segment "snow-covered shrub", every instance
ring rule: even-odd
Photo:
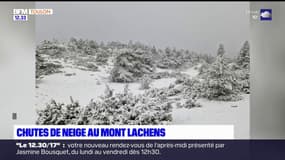
[[[86,68],[91,71],[98,71],[98,67],[93,63],[86,63]]]
[[[160,59],[157,63],[157,67],[162,68],[168,68],[172,69],[187,68],[192,67],[202,62],[205,62],[209,64],[213,63],[215,59],[215,57],[211,55],[207,54],[199,54],[195,52],[191,52],[188,50],[180,49],[182,50],[177,50],[174,48],[175,49],[166,48],[162,53],[160,57]]]
[[[36,78],[39,78],[43,76],[44,75],[49,75],[54,73],[58,73],[62,71],[58,70],[63,67],[62,66],[58,64],[50,63],[45,63],[42,65],[37,67],[39,68],[36,71]]]
[[[59,125],[61,124],[65,124],[64,121],[65,120],[63,112],[62,107],[64,104],[58,104],[53,100],[48,104],[47,104],[46,108],[37,112],[38,116],[38,118],[36,122],[36,124],[41,125],[50,125],[55,124]]]
[[[250,92],[250,80],[249,75],[250,77],[250,73],[249,69],[239,69],[234,71],[237,76],[238,82],[239,83],[241,92],[243,92],[247,94],[251,93]]]
[[[201,107],[201,104],[197,103],[197,97],[189,97],[181,107],[184,108],[188,108],[189,109],[197,107]]]
[[[144,75],[140,80],[140,89],[149,89],[150,87],[151,82],[151,78],[147,75]]]
[[[200,80],[199,80],[195,78],[189,78],[191,79],[186,79],[183,84],[183,88],[184,87],[182,92],[183,92],[184,97],[189,97],[193,98],[193,97],[197,98],[201,98],[201,94],[202,95],[204,91],[203,86]]]
[[[176,77],[175,84],[182,84],[187,80],[189,76],[187,75],[181,75],[183,76],[178,76]]]
[[[73,65],[80,69],[85,70],[91,71],[95,72],[98,71],[98,66],[97,66],[95,58],[92,56],[83,56],[77,55],[73,57],[68,57],[68,58]]]
[[[65,53],[67,49],[65,45],[64,44],[57,41],[58,40],[49,41],[46,40],[42,41],[38,46],[37,44],[36,50],[39,54],[43,54],[48,55],[54,57],[62,57],[64,53]]]
[[[200,61],[202,61],[204,63],[208,64],[212,64],[215,60],[215,56],[213,56],[209,54],[200,54],[199,57],[200,57]]]
[[[60,69],[61,67],[62,69],[62,65],[49,62],[46,61],[45,58],[43,58],[38,52],[36,55],[36,77],[37,79],[42,77],[43,76],[55,73],[57,73],[61,72]]]
[[[45,109],[38,111],[38,118],[36,124],[43,125],[48,125],[52,124],[59,125],[73,124],[96,125],[121,125],[125,124],[142,125],[148,125],[167,124],[172,121],[171,111],[172,107],[170,103],[165,102],[156,97],[154,98],[144,94],[142,95],[135,96],[128,92],[127,86],[125,88],[124,93],[113,94],[113,90],[108,87],[106,89],[105,96],[100,97],[100,99],[96,101],[91,100],[91,101],[87,106],[83,107],[78,104],[78,103],[71,100],[71,104],[63,105],[65,104],[58,104],[54,101],[47,105]]]
[[[93,106],[97,106],[98,110],[92,118],[92,124],[134,124],[138,125],[155,124],[164,124],[172,121],[170,111],[171,107],[169,104],[160,102],[155,99],[149,98],[143,95],[135,96],[129,93],[127,94],[116,94],[110,97],[104,97]]]
[[[114,66],[111,72],[111,80],[114,82],[132,82],[143,76],[145,74],[149,74],[153,72],[155,68],[154,67],[153,62],[150,56],[142,50],[132,50],[126,49],[128,50],[123,50],[115,59]]]
[[[144,93],[150,97],[154,98],[158,98],[166,101],[168,97],[175,96],[179,94],[182,90],[176,88],[175,85],[169,85],[169,87],[157,88],[153,88],[145,92],[147,93]]]
[[[158,79],[167,78],[171,78],[171,74],[168,72],[155,72],[157,73],[150,74],[150,77],[153,79]]]
[[[110,85],[105,85],[104,96],[104,97],[108,97],[106,98],[111,97],[112,97],[114,92],[115,91],[108,86]],[[125,86],[124,91],[127,91],[128,87],[129,86]]]
[[[158,62],[157,67],[165,69],[168,68],[178,68],[183,64],[176,59],[171,59],[167,57],[164,57]]]
[[[203,61],[200,67],[198,68],[199,74],[200,75],[204,74],[209,68],[210,64],[204,61]]]
[[[169,88],[169,90],[167,92],[167,96],[175,96],[180,93],[181,93],[181,90],[178,89],[173,87],[174,88]]]
[[[41,77],[42,73],[42,71],[40,71],[41,68],[44,64],[44,59],[45,58],[41,57],[41,55],[36,52],[36,78],[37,78]]]
[[[202,85],[202,83],[196,78],[190,78],[185,76],[181,76],[183,77],[177,78],[176,83],[175,89],[181,91],[178,93],[181,93],[183,99],[186,99],[186,101],[180,105],[180,107],[187,108],[201,107],[201,106],[197,101],[198,99],[202,97],[202,92],[204,92]]]
[[[106,64],[110,55],[109,56],[108,52],[104,51],[101,51],[96,53],[96,58],[95,58],[97,63],[101,65]]]
[[[168,88],[158,88],[160,89],[156,88],[151,88],[153,89],[147,90],[145,94],[149,96],[147,97],[155,98],[159,98],[161,100],[166,100],[168,96]]]
[[[98,46],[98,45],[95,41],[89,40],[85,40],[81,39],[71,38],[67,44],[67,48],[70,52],[74,52],[78,54],[86,55],[90,55],[94,56],[96,53]]]
[[[170,87],[160,88],[155,88],[150,90],[146,92],[147,95],[151,97],[158,97],[160,100],[171,103],[171,102],[175,102],[178,106],[185,108],[201,107],[201,106],[197,101],[200,95],[200,92],[198,84],[200,84],[199,82],[195,80],[189,79],[184,78],[183,80],[181,79],[182,82],[178,84],[172,84],[168,86]],[[179,103],[176,101],[184,100],[186,99],[185,103]],[[173,97],[171,96],[175,96],[175,98]]]
[[[69,49],[73,50],[74,51],[78,50],[78,49],[82,50],[85,46],[86,48],[86,44],[84,40],[82,39],[77,39],[73,37],[71,38],[70,39],[68,43]]]
[[[82,50],[82,53],[88,55],[93,55],[93,57],[96,53],[96,50],[88,46],[84,46]]]
[[[111,81],[116,82],[131,82],[135,81],[135,79],[132,74],[132,73],[129,72],[118,66],[118,67],[112,69],[111,72]]]
[[[62,103],[58,103],[54,100],[50,100],[52,101],[48,104],[47,105],[45,109],[41,110],[38,111],[38,118],[36,122],[36,124],[41,125],[58,125],[75,124],[79,124],[79,119],[81,112],[82,112],[78,102],[73,102],[72,97],[71,99],[71,103],[67,105],[65,105]]]
[[[178,51],[175,49],[170,49],[168,46],[166,49],[165,47],[164,53],[159,61],[158,60],[157,67],[162,68],[177,68],[181,67],[184,63],[185,62],[184,60],[186,59],[183,59],[183,55],[182,51]]]

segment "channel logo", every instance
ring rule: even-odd
[[[263,21],[272,21],[272,9],[260,9],[260,20]]]
[[[13,21],[28,21],[28,15],[52,15],[53,13],[53,9],[13,9]]]

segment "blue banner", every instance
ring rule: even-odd
[[[107,159],[112,160],[169,160],[179,159],[180,160],[262,160],[285,160],[285,140],[0,140],[0,157],[4,160],[40,160],[64,160],[62,159],[75,160],[81,159],[90,160],[94,160],[98,159],[103,160]]]

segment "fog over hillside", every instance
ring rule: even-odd
[[[179,49],[187,49],[198,52],[214,54],[219,43],[223,43],[229,55],[236,55],[244,41],[249,39],[249,18],[246,13],[249,7],[249,2],[214,2],[121,2],[59,2],[55,3],[51,2],[36,2],[36,8],[52,8],[55,14],[51,16],[36,16],[36,34],[37,42],[44,40],[56,38],[56,39],[65,41],[69,39],[71,35],[77,38],[90,39],[98,41],[118,41],[127,43],[130,40],[134,41],[139,41],[145,44],[154,45],[161,48],[170,47],[175,47]]]

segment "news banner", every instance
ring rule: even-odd
[[[169,150],[177,150],[186,151],[195,149],[212,150],[221,150],[226,147],[224,142],[202,141],[188,141],[182,140],[190,137],[204,139],[209,138],[208,132],[213,132],[213,137],[218,139],[233,138],[233,125],[179,125],[167,126],[163,125],[159,126],[132,126],[128,125],[112,126],[106,126],[102,125],[98,126],[48,126],[33,125],[29,126],[21,125],[16,125],[14,128],[14,138],[17,139],[15,143],[16,147],[16,156],[32,156],[39,157],[43,156],[47,157],[60,156],[70,156],[75,159],[81,156],[92,158],[91,157],[100,159],[104,158],[111,159],[115,156],[134,156],[139,159],[155,158],[168,157]],[[217,133],[223,129],[224,134],[219,134]],[[173,139],[168,142],[162,139]]]
[[[152,160],[156,159],[171,160],[179,158],[183,160],[190,159],[197,159],[201,160],[212,159],[251,160],[252,157],[263,159],[268,156],[272,156],[271,152],[277,157],[282,157],[285,141],[265,140],[240,140],[234,139],[234,129],[233,125],[173,125],[169,126],[165,125],[151,126],[124,125],[114,126],[101,125],[97,126],[84,125],[80,126],[66,125],[68,126],[40,125],[14,125],[14,140],[5,140],[1,141],[1,150],[7,150],[0,156],[6,159],[39,159],[43,160],[58,159],[67,159],[71,160],[86,159],[112,159],[135,159]]]

